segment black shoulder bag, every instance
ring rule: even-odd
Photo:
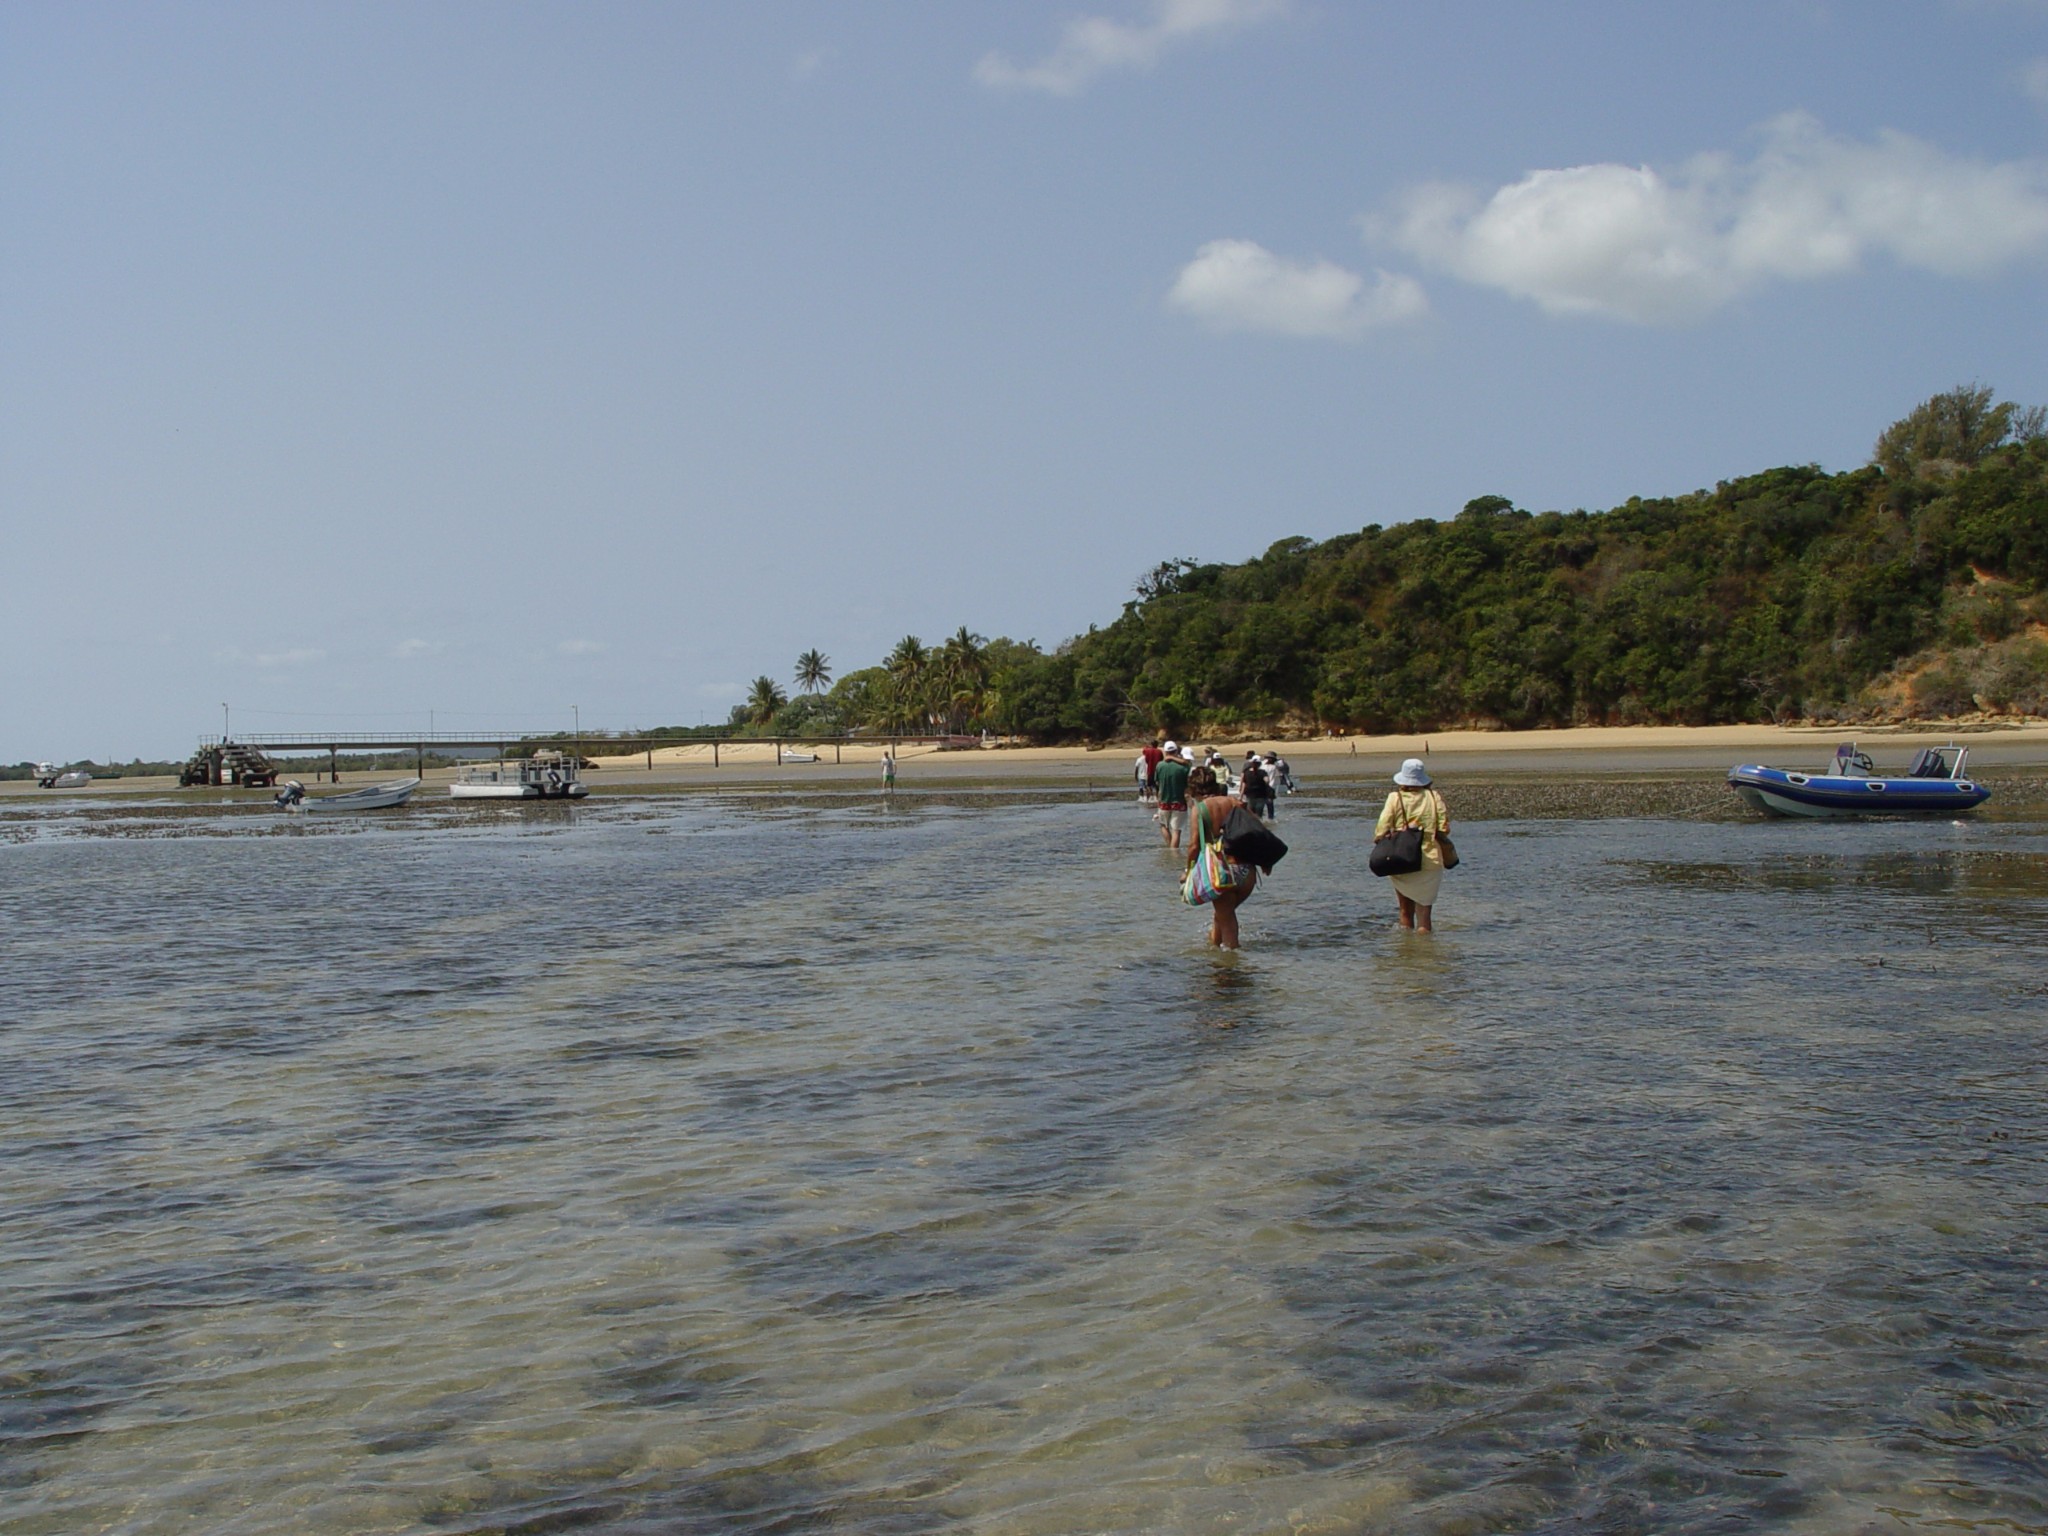
[[[1375,840],[1369,859],[1369,868],[1375,876],[1385,877],[1416,872],[1423,866],[1423,842],[1420,828],[1411,824],[1392,830]],[[1403,815],[1407,815],[1405,795],[1401,797]]]
[[[1273,868],[1287,853],[1288,846],[1255,815],[1241,805],[1232,809],[1221,830],[1221,842],[1226,856],[1238,863],[1251,865],[1270,875]]]

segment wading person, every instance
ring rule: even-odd
[[[1170,740],[1165,743],[1165,755],[1155,772],[1155,786],[1158,802],[1155,818],[1161,829],[1162,841],[1175,852],[1181,849],[1187,822],[1186,790],[1192,765],[1188,762],[1175,742]]]
[[[1421,867],[1413,872],[1390,876],[1399,902],[1399,927],[1432,932],[1432,913],[1445,867],[1440,839],[1447,838],[1450,828],[1447,809],[1421,759],[1406,759],[1392,781],[1396,787],[1388,796],[1375,827],[1374,840],[1409,826],[1421,831]]]
[[[1270,821],[1274,814],[1274,788],[1266,766],[1254,751],[1248,754],[1239,777],[1239,790],[1254,815]]]
[[[1188,865],[1200,855],[1205,843],[1218,840],[1231,812],[1245,804],[1240,798],[1222,793],[1215,771],[1205,766],[1196,768],[1188,779]],[[1237,909],[1254,889],[1258,874],[1251,866],[1230,861],[1225,855],[1224,866],[1231,876],[1230,888],[1220,891],[1209,904],[1212,914],[1207,943],[1214,947],[1233,950],[1240,948]]]

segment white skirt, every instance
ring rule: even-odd
[[[1426,856],[1422,867],[1411,873],[1392,875],[1390,880],[1398,894],[1420,906],[1431,907],[1435,904],[1444,872],[1442,864]]]

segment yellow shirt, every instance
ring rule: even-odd
[[[1376,824],[1375,839],[1404,826],[1415,826],[1423,832],[1423,856],[1426,863],[1441,863],[1441,854],[1436,842],[1437,834],[1449,834],[1450,826],[1447,810],[1441,797],[1434,789],[1406,790],[1397,788],[1389,794]]]

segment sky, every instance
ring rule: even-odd
[[[1116,617],[1140,574],[1165,559],[1245,560],[1279,540],[1454,513],[1483,494],[1535,511],[1603,508],[1792,463],[1854,468],[1886,425],[1938,390],[1977,381],[2026,406],[2048,401],[2048,0],[1438,0],[1078,0],[683,3],[138,4],[13,0],[0,27],[0,761],[181,757],[218,732],[629,729],[720,720],[762,673],[788,686],[797,653],[817,647],[840,673],[878,662],[899,637],[970,631],[1051,645]]]

